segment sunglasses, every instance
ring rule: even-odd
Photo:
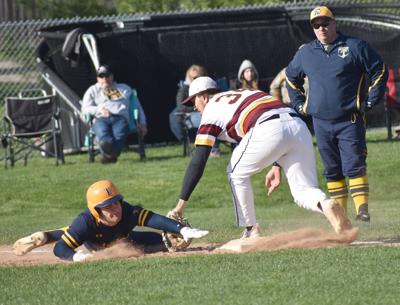
[[[329,26],[330,22],[329,19],[328,21],[324,21],[320,23],[312,23],[312,27],[315,29],[320,29],[318,28],[323,27],[325,28]]]
[[[112,74],[101,74],[96,77],[102,78],[106,78],[110,76]]]

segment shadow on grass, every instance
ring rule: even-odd
[[[367,143],[383,143],[398,142],[400,139],[400,138],[396,138],[390,139],[387,138],[383,139],[369,139],[368,138]]]

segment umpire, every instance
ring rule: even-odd
[[[355,205],[357,214],[356,220],[369,222],[370,218],[368,210],[369,185],[367,177],[366,162],[367,151],[366,140],[365,112],[381,101],[386,88],[387,74],[386,67],[381,58],[366,42],[357,38],[346,36],[336,30],[335,18],[330,9],[324,6],[320,6],[311,11],[310,20],[316,39],[300,48],[288,66],[286,71],[289,96],[293,106],[300,114],[312,116],[317,144],[324,166],[324,174],[330,196],[338,201],[347,210],[348,187]],[[304,93],[303,82],[307,75],[309,83],[309,90],[307,99]],[[348,186],[345,180],[348,176]]]

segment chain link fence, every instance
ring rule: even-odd
[[[36,49],[40,42],[40,38],[38,34],[39,29],[47,27],[67,24],[81,22],[97,21],[112,22],[144,18],[149,15],[134,14],[134,15],[113,16],[83,17],[68,19],[33,20],[14,22],[4,22],[0,23],[0,108],[2,109],[5,96],[15,96],[21,89],[34,88],[42,88],[44,84],[36,67]],[[346,4],[348,5],[361,2],[356,0],[350,1],[329,1],[327,2]],[[308,6],[313,6],[315,1],[303,1],[298,3],[301,7]],[[399,14],[399,5],[398,3],[388,10],[392,13]],[[374,10],[380,10],[387,13],[388,9],[383,9],[375,6]],[[286,6],[296,6],[296,1],[291,5],[286,4]],[[390,3],[394,1],[386,1]]]
[[[112,21],[118,18],[117,16],[109,16],[107,17],[84,18],[68,19],[58,19],[14,22],[8,22],[0,23],[0,102],[3,106],[5,96],[16,96],[21,89],[42,88],[44,84],[36,67],[36,50],[40,42],[40,38],[38,32],[41,28],[79,22],[103,20]]]
[[[163,15],[175,14],[180,12],[172,12],[164,14],[137,14],[113,16],[81,17],[66,19],[33,20],[14,22],[0,22],[0,117],[4,112],[4,98],[8,96],[16,96],[21,89],[39,89],[47,87],[36,67],[36,50],[40,43],[41,39],[38,34],[38,31],[43,28],[81,22],[102,21],[109,23],[120,21],[145,20],[146,18]],[[400,4],[395,1],[375,1],[382,4],[361,9],[373,12],[379,12],[385,14],[400,15]],[[317,1],[303,1],[298,3],[286,4],[278,4],[254,6],[251,9],[259,7],[265,7],[284,6],[296,12],[297,8],[299,13],[308,12],[308,8],[316,5]],[[363,3],[357,0],[351,0],[347,1],[326,1],[328,5],[333,4],[340,4],[342,7]],[[250,7],[245,7],[241,8],[235,8],[246,10]],[[212,10],[215,11],[224,11],[224,9]],[[195,11],[190,13],[200,12],[202,11]]]

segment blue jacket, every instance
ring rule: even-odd
[[[331,120],[341,118],[353,113],[362,112],[367,108],[371,108],[381,101],[385,91],[387,78],[387,69],[381,58],[365,41],[338,33],[338,38],[325,50],[323,46],[317,39],[305,45],[299,49],[286,69],[288,91],[293,107],[297,110],[299,105],[303,105],[304,112],[320,119]],[[309,79],[309,90],[307,98],[304,93],[303,84],[305,75]]]

